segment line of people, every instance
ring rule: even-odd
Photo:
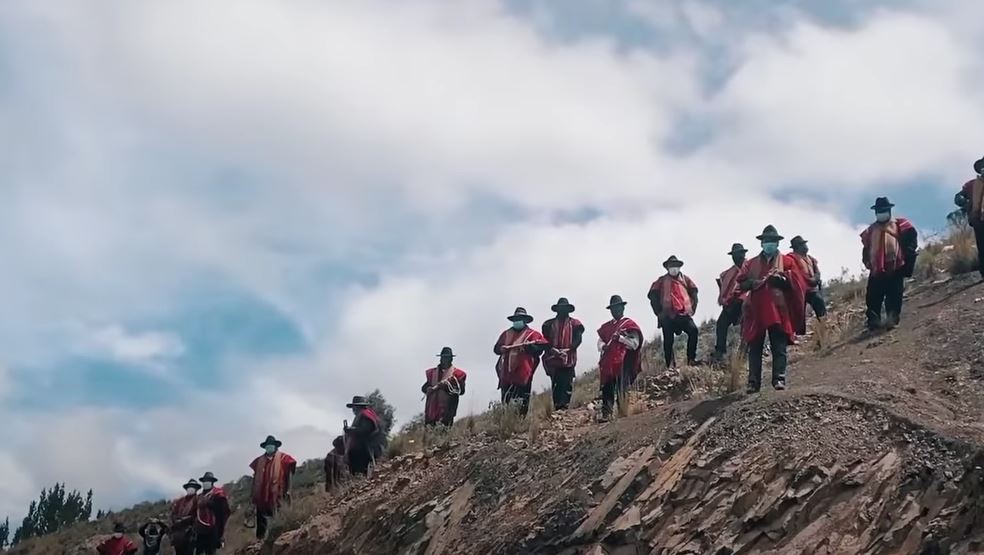
[[[819,262],[809,254],[809,242],[801,236],[792,237],[787,255],[780,252],[781,234],[770,224],[757,237],[762,251],[748,260],[748,249],[736,242],[728,253],[733,263],[717,277],[719,314],[712,360],[717,363],[727,358],[729,329],[740,325],[741,350],[748,355],[747,393],[760,392],[765,344],[768,340],[772,357],[772,386],[779,391],[787,387],[788,347],[806,331],[806,309],[810,306],[822,330],[827,311]],[[534,319],[522,306],[507,317],[512,325],[501,333],[492,350],[499,357],[495,366],[502,403],[516,403],[524,416],[528,412],[533,376],[541,363],[550,378],[554,408],[561,411],[569,406],[585,325],[571,315],[576,307],[564,296],[550,308],[556,316],[543,322],[540,332],[530,327]],[[862,260],[869,273],[866,297],[866,325],[869,330],[894,327],[900,322],[905,278],[912,276],[917,252],[917,231],[910,221],[893,215],[894,204],[880,196],[871,207],[875,220],[861,234]],[[686,353],[688,366],[702,364],[698,357],[699,328],[693,318],[698,305],[698,285],[681,271],[685,263],[674,255],[662,263],[666,273],[652,283],[647,296],[662,335],[664,363],[676,368],[675,337],[687,335]],[[598,329],[599,363],[603,419],[609,418],[624,389],[633,383],[641,368],[642,333],[637,323],[624,315],[627,302],[615,294],[607,307],[613,318]],[[438,366],[425,371],[425,424],[451,426],[457,413],[458,399],[463,393],[467,373],[453,365],[453,351],[445,346]],[[984,177],[965,187],[968,204],[973,207],[979,240],[984,239]],[[984,172],[984,159],[974,166]]]

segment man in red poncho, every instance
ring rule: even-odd
[[[577,360],[577,350],[582,343],[584,328],[583,323],[570,315],[576,308],[566,297],[562,297],[551,308],[558,316],[545,321],[542,326],[542,334],[550,344],[542,357],[545,372],[551,378],[553,406],[555,410],[566,410],[571,400]]]
[[[772,357],[772,385],[777,390],[785,390],[787,378],[787,346],[794,342],[797,330],[805,326],[805,281],[793,256],[779,253],[779,242],[783,239],[774,226],[768,225],[757,239],[761,241],[762,253],[745,262],[737,278],[741,290],[748,292],[749,296],[744,305],[742,320],[742,334],[749,347],[749,371],[747,393],[757,393],[761,387],[763,354],[765,340],[768,335]]]
[[[697,354],[699,331],[693,319],[698,301],[698,288],[692,280],[680,271],[684,263],[674,255],[662,264],[668,272],[652,284],[648,296],[652,309],[658,320],[658,326],[662,331],[664,358],[667,369],[676,367],[674,348],[675,335],[686,333],[688,337],[687,348],[687,365],[692,366],[698,365]]]
[[[722,308],[716,324],[716,341],[714,359],[719,362],[724,360],[727,354],[728,333],[731,327],[740,324],[743,304],[748,294],[741,291],[738,285],[737,278],[744,264],[747,251],[741,243],[734,243],[728,255],[732,256],[733,266],[722,272],[716,280],[719,288],[718,303]]]
[[[879,197],[871,208],[875,213],[876,221],[861,233],[863,262],[869,273],[866,296],[867,312],[867,326],[870,331],[878,329],[882,323],[881,316],[883,304],[887,320],[886,324],[889,329],[894,328],[900,322],[904,290],[904,279],[913,275],[918,246],[917,230],[906,218],[894,218],[891,211],[894,206],[886,197]]]
[[[351,426],[345,425],[344,430],[346,446],[346,459],[349,465],[350,474],[368,476],[370,468],[373,464],[382,454],[382,450],[385,439],[385,432],[382,427],[381,419],[364,396],[354,396],[351,403],[345,406],[353,410],[354,418]]]
[[[192,555],[195,549],[194,538],[194,530],[195,516],[197,512],[198,492],[202,487],[196,479],[191,479],[181,487],[183,487],[185,495],[173,501],[171,509],[170,528],[169,536],[176,555]]]
[[[981,276],[984,280],[984,157],[975,162],[973,167],[977,177],[966,182],[959,193],[955,197],[954,202],[966,213],[968,223],[974,231],[978,254],[978,267]]]
[[[422,387],[422,391],[426,397],[424,415],[425,426],[433,426],[439,424],[449,427],[453,424],[459,404],[460,396],[464,394],[465,390],[466,373],[453,365],[454,353],[450,347],[443,347],[440,354],[438,366],[426,370],[425,374],[426,380]]]
[[[200,479],[202,486],[202,492],[198,499],[197,519],[195,524],[196,548],[196,555],[214,555],[223,545],[226,525],[232,512],[228,501],[228,496],[222,487],[216,486],[217,480],[212,472],[206,472]]]
[[[283,443],[271,435],[266,438],[259,446],[264,450],[264,454],[253,460],[249,466],[254,472],[252,498],[256,515],[256,537],[261,540],[265,538],[269,520],[279,509],[283,501],[290,499],[291,478],[296,471],[297,462],[293,457],[279,450]]]
[[[125,526],[118,522],[114,524],[114,534],[97,546],[97,552],[101,555],[132,555],[136,554],[139,548],[136,544],[125,535],[126,531]]]
[[[613,407],[617,399],[620,407],[625,407],[627,390],[641,371],[641,348],[644,341],[640,327],[632,320],[624,316],[626,302],[618,295],[613,295],[608,306],[613,319],[601,326],[598,331],[599,338],[598,345],[600,356],[599,368],[602,399],[602,422],[611,418]]]
[[[792,250],[790,254],[797,262],[799,271],[803,275],[806,285],[806,304],[812,308],[817,318],[821,323],[827,314],[825,301],[821,293],[822,280],[818,261],[809,252],[808,240],[798,235],[791,240],[790,246]],[[801,333],[805,333],[805,330],[797,330]]]
[[[502,404],[518,403],[521,414],[525,416],[528,410],[533,378],[536,369],[540,363],[540,356],[548,346],[548,342],[541,333],[528,326],[534,320],[523,307],[519,307],[507,319],[513,323],[510,328],[501,333],[492,350],[499,357],[496,367]]]

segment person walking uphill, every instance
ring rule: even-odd
[[[345,425],[344,428],[346,456],[349,466],[350,474],[368,476],[370,467],[382,454],[384,435],[379,417],[364,396],[354,396],[351,403],[345,406],[353,410],[354,418],[351,426]]]
[[[608,306],[613,319],[601,326],[598,331],[599,338],[598,345],[600,353],[599,369],[602,400],[602,422],[611,418],[614,404],[618,402],[620,407],[625,407],[627,390],[641,371],[641,348],[644,341],[640,327],[632,320],[624,316],[626,302],[618,295],[613,295]]]
[[[98,545],[96,549],[99,555],[133,555],[137,553],[139,548],[135,543],[126,536],[126,527],[121,523],[118,522],[114,524],[113,534],[107,539]]]
[[[202,487],[196,479],[191,479],[182,486],[186,494],[172,502],[170,522],[170,542],[175,551],[175,555],[192,555],[195,549],[194,538],[194,526],[197,512],[198,492]]]
[[[202,486],[202,492],[198,499],[198,507],[195,525],[195,535],[196,555],[213,555],[223,546],[225,529],[231,513],[228,497],[224,489],[216,485],[217,479],[212,472],[206,472],[200,479]]]
[[[794,341],[797,330],[804,326],[806,284],[793,256],[779,253],[779,242],[783,239],[774,226],[770,225],[756,238],[761,241],[762,253],[745,262],[737,278],[741,290],[748,292],[748,299],[744,304],[742,319],[742,335],[749,347],[749,369],[747,393],[756,393],[761,389],[762,366],[765,339],[769,339],[772,356],[772,385],[777,390],[785,390],[787,383],[787,347]]]
[[[648,296],[654,313],[658,320],[658,327],[662,329],[664,356],[666,367],[671,368],[676,367],[674,348],[675,335],[686,333],[688,337],[687,348],[687,364],[692,366],[697,364],[697,350],[699,331],[693,319],[698,301],[698,288],[692,280],[680,272],[684,263],[675,256],[672,256],[663,263],[668,272],[652,284]]]
[[[439,365],[425,371],[426,380],[421,390],[426,396],[424,415],[426,427],[439,424],[449,427],[453,424],[458,408],[460,396],[464,394],[465,390],[466,373],[452,364],[455,356],[451,347],[443,347],[439,356]]]
[[[512,322],[511,327],[502,332],[492,350],[499,357],[496,367],[499,388],[501,392],[501,403],[506,404],[516,402],[522,415],[526,415],[528,411],[533,377],[536,370],[540,363],[540,357],[549,344],[546,338],[539,332],[528,326],[534,320],[523,307],[519,307],[507,319]]]
[[[568,408],[572,397],[577,359],[577,350],[582,343],[585,328],[580,321],[570,316],[575,310],[575,306],[569,302],[567,298],[562,297],[551,308],[558,316],[545,321],[542,326],[542,334],[550,344],[542,357],[545,372],[551,378],[553,406],[555,410],[564,410]]]
[[[732,256],[733,266],[722,272],[716,280],[719,288],[718,304],[723,308],[717,320],[716,327],[716,342],[714,354],[714,359],[720,362],[724,360],[727,354],[728,333],[731,326],[740,324],[741,320],[743,302],[747,296],[747,292],[742,292],[738,286],[737,278],[745,261],[747,250],[739,243],[734,243],[728,255]]]
[[[968,223],[974,231],[978,255],[978,269],[983,280],[984,278],[984,157],[975,162],[973,167],[977,177],[965,183],[962,189],[955,197],[954,202],[966,213]]]
[[[904,289],[904,279],[913,275],[918,245],[917,230],[907,219],[893,217],[892,210],[894,206],[886,197],[879,197],[871,208],[875,213],[876,221],[861,233],[863,262],[869,273],[866,296],[867,312],[867,327],[871,332],[882,325],[881,313],[884,305],[888,328],[893,328],[900,323]]]
[[[796,260],[799,269],[805,280],[806,286],[806,294],[805,301],[812,308],[817,319],[821,321],[825,318],[827,313],[825,302],[821,294],[822,281],[818,261],[813,256],[809,255],[808,241],[801,236],[796,236],[791,241],[792,257]],[[799,333],[805,333],[805,330],[798,330]]]
[[[290,498],[291,479],[296,470],[297,463],[293,457],[279,450],[283,443],[271,435],[266,438],[259,446],[264,450],[264,454],[253,460],[249,466],[254,471],[252,497],[256,518],[256,537],[261,540],[265,538],[270,518],[278,511],[283,501]]]

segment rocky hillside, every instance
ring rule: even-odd
[[[373,479],[352,481],[333,494],[322,493],[315,465],[308,466],[293,504],[276,519],[273,537],[263,544],[252,542],[236,514],[226,551],[244,554],[592,554],[754,554],[758,553],[851,554],[956,554],[984,552],[984,347],[984,287],[974,277],[944,278],[932,270],[910,288],[902,326],[888,333],[860,334],[859,285],[844,285],[838,295],[837,317],[819,344],[816,336],[807,338],[793,353],[790,390],[749,396],[725,392],[736,384],[728,370],[649,371],[636,392],[630,414],[606,424],[595,424],[590,382],[580,387],[580,408],[553,414],[542,400],[534,406],[535,417],[527,424],[502,411],[459,423],[449,434],[406,434],[397,445],[402,453],[380,464]],[[97,523],[20,547],[15,553],[87,553],[96,540]],[[116,515],[132,522],[165,508],[160,504]],[[246,492],[241,483],[233,487],[241,503]]]

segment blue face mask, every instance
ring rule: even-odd
[[[272,445],[267,445],[265,448],[265,453],[268,455],[273,455],[276,451],[276,446]]]
[[[768,256],[772,256],[778,253],[779,247],[779,242],[763,242],[762,245],[763,253]]]
[[[512,322],[512,328],[517,331],[522,330],[525,326],[525,322],[521,320],[517,320]]]

